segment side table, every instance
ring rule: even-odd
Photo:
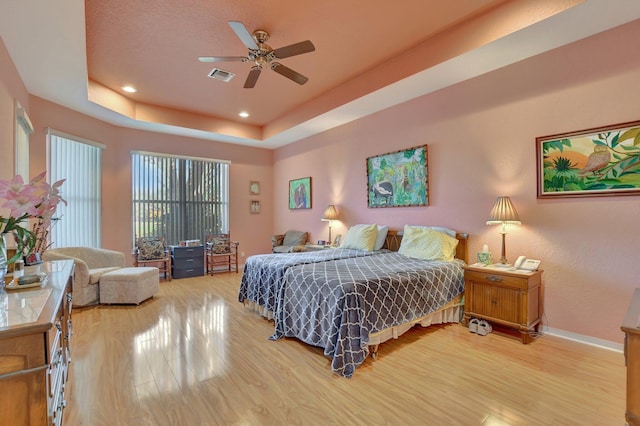
[[[523,343],[529,343],[533,340],[531,333],[537,331],[541,320],[540,303],[542,270],[534,271],[513,270],[488,266],[486,267],[466,266],[464,274],[465,284],[465,320],[468,324],[470,317],[477,317],[513,328],[519,331]]]

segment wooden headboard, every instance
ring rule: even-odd
[[[403,231],[397,231],[389,230],[382,249],[387,249],[391,251],[398,251],[402,240]],[[456,239],[458,240],[458,244],[456,248],[456,258],[462,260],[466,263],[468,263],[468,249],[467,245],[468,239],[468,233],[456,233]]]

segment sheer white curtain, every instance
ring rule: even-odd
[[[47,133],[48,161],[48,182],[55,182],[61,179],[66,179],[61,188],[62,197],[67,201],[67,206],[60,202],[55,216],[59,220],[54,220],[51,231],[51,237],[52,247],[84,246],[97,248],[101,247],[101,158],[104,145],[49,129]]]

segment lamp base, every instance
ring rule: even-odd
[[[496,263],[491,266],[493,266],[499,268],[510,268],[514,265],[511,264],[505,263]]]

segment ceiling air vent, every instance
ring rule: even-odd
[[[236,74],[216,68],[213,68],[209,74],[207,75],[211,78],[212,78],[226,82],[230,81],[235,75]]]

